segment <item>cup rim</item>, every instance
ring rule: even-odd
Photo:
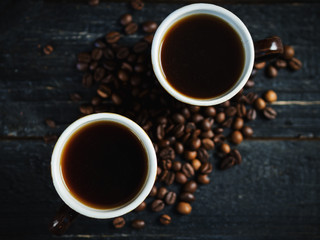
[[[146,132],[137,124],[128,118],[118,114],[112,113],[96,113],[98,114],[93,114],[80,118],[67,127],[61,135],[54,147],[51,160],[51,175],[55,189],[62,200],[71,208],[77,212],[88,217],[103,219],[118,217],[127,213],[133,210],[141,204],[149,194],[155,182],[157,169],[157,157],[152,143]],[[98,209],[87,206],[74,197],[67,188],[63,178],[60,161],[61,159],[61,154],[65,144],[73,134],[75,132],[85,125],[94,122],[103,121],[105,120],[115,122],[124,126],[131,130],[132,133],[138,138],[145,149],[148,157],[148,173],[144,185],[136,196],[130,201],[119,207],[108,209]]]
[[[242,89],[249,78],[254,64],[254,47],[252,38],[246,26],[235,14],[228,10],[217,5],[204,3],[195,3],[177,9],[166,17],[159,26],[154,36],[151,49],[151,57],[153,70],[159,82],[168,93],[178,100],[185,103],[193,105],[204,106],[217,105],[230,99],[238,93]],[[187,16],[193,15],[194,14],[210,14],[218,17],[229,23],[239,36],[245,49],[245,64],[240,78],[231,89],[221,95],[208,99],[200,99],[187,96],[179,92],[172,87],[165,78],[161,68],[161,58],[160,60],[161,46],[164,35],[171,26],[177,21]]]

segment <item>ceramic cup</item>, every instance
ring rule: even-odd
[[[255,61],[260,61],[277,56],[283,52],[283,47],[280,38],[275,36],[254,43],[250,34],[247,28],[241,20],[236,15],[224,8],[211,4],[192,4],[181,8],[173,12],[165,18],[156,31],[152,44],[151,55],[153,70],[159,82],[165,90],[175,98],[180,101],[188,104],[202,106],[206,106],[219,104],[228,100],[234,96],[243,88],[250,76]],[[179,92],[170,85],[166,79],[161,66],[161,46],[165,35],[172,25],[181,19],[194,14],[208,14],[220,18],[229,24],[239,35],[245,52],[245,61],[244,68],[240,77],[233,87],[223,94],[219,96],[209,99],[198,99],[187,96]]]
[[[152,143],[146,132],[141,127],[131,120],[121,115],[110,113],[97,113],[99,114],[94,114],[83,117],[71,124],[62,134],[59,138],[54,148],[51,161],[51,171],[53,183],[56,190],[60,197],[65,203],[68,206],[76,212],[89,217],[102,219],[118,217],[127,213],[133,210],[143,202],[150,192],[155,182],[157,169],[157,160],[155,151]],[[147,154],[148,164],[147,177],[145,182],[137,196],[136,196],[130,201],[119,207],[108,209],[97,209],[87,206],[75,198],[68,189],[63,178],[61,167],[61,155],[64,147],[71,136],[79,129],[87,125],[97,121],[116,122],[128,128],[141,142]],[[52,224],[52,229],[59,230],[56,226],[66,227],[62,223],[68,219],[68,214],[74,214],[73,212],[64,207],[59,216],[60,217],[56,217]]]

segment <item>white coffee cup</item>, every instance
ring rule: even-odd
[[[54,148],[51,161],[51,171],[53,183],[56,190],[61,199],[73,210],[83,215],[94,218],[102,219],[118,217],[127,213],[133,210],[143,202],[150,192],[155,182],[157,169],[157,157],[152,143],[146,132],[141,127],[131,120],[121,115],[110,113],[99,113],[95,114],[89,115],[79,119],[70,125],[60,136]],[[147,154],[148,163],[148,167],[146,180],[139,193],[130,201],[119,207],[108,209],[97,209],[87,206],[74,197],[69,190],[64,180],[61,168],[61,155],[64,147],[70,137],[79,129],[86,125],[99,121],[115,122],[126,127],[139,139]]]
[[[181,8],[173,12],[165,18],[158,28],[153,39],[151,53],[152,64],[154,72],[158,80],[165,90],[175,98],[180,101],[188,104],[202,106],[206,106],[219,104],[228,100],[234,96],[243,88],[250,76],[254,63],[255,58],[270,57],[272,55],[277,55],[283,51],[281,41],[278,37],[274,37],[259,41],[255,47],[251,36],[246,26],[236,15],[224,8],[211,4],[201,4],[192,4]],[[172,25],[181,19],[191,15],[195,15],[198,14],[208,14],[220,18],[229,24],[239,35],[245,52],[245,58],[244,67],[241,76],[231,89],[219,96],[208,99],[201,99],[189,97],[178,91],[169,84],[161,67],[161,47],[165,35]]]

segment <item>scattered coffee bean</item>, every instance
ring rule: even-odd
[[[196,158],[197,156],[197,152],[195,151],[186,151],[184,152],[185,154],[184,155],[187,160],[192,160]]]
[[[262,69],[266,66],[266,62],[262,62],[254,64],[254,68],[260,70],[258,69]]]
[[[144,6],[144,4],[142,0],[131,0],[131,5],[133,9],[138,10],[142,10]]]
[[[202,145],[206,150],[210,150],[214,148],[214,142],[209,138],[206,138],[202,139]]]
[[[94,112],[93,106],[88,104],[85,104],[81,105],[79,109],[80,109],[80,112],[86,115],[91,114]]]
[[[113,223],[114,228],[119,229],[124,227],[125,225],[125,219],[122,217],[118,217],[114,219],[113,219],[112,223]]]
[[[246,116],[247,120],[255,120],[257,116],[256,110],[252,108],[247,111],[247,115]]]
[[[137,219],[133,221],[131,225],[132,227],[136,229],[140,229],[144,228],[146,224],[145,225],[145,221]]]
[[[222,160],[220,164],[220,168],[221,170],[225,170],[232,167],[233,165],[234,167],[235,162],[235,158],[231,156],[228,156]]]
[[[269,90],[264,94],[264,98],[266,101],[271,103],[277,100],[277,95],[273,90]]]
[[[255,81],[252,79],[248,79],[248,80],[245,85],[246,90],[247,88],[251,88],[255,86]]]
[[[171,223],[171,217],[169,215],[165,214],[164,214],[160,216],[160,223],[163,225],[167,225]]]
[[[203,163],[200,168],[199,171],[201,174],[209,174],[211,173],[213,168],[211,163],[207,162],[205,163]]]
[[[153,201],[151,205],[151,210],[155,212],[158,212],[164,209],[165,205],[163,201],[161,199],[157,199]]]
[[[223,153],[228,154],[231,150],[230,146],[226,143],[222,143],[224,144],[221,144],[220,149]]]
[[[277,59],[274,64],[276,68],[277,66],[278,69],[282,68],[286,68],[287,66],[287,62],[285,60],[281,59]]]
[[[241,164],[242,162],[242,157],[240,153],[237,149],[232,149],[230,152],[230,156],[234,157],[236,165],[237,164]]]
[[[119,32],[113,31],[111,32],[110,32],[106,35],[106,39],[107,43],[112,44],[118,42],[121,37],[121,34]]]
[[[268,119],[275,119],[277,115],[277,113],[274,109],[270,107],[266,107],[263,111],[263,115]]]
[[[48,127],[49,126],[51,128],[55,128],[56,126],[55,120],[54,122],[52,119],[46,119],[45,121]]]
[[[189,178],[193,176],[194,176],[195,173],[193,168],[191,164],[189,163],[184,163],[182,166],[182,174],[183,172],[185,176]]]
[[[139,212],[145,210],[146,206],[147,206],[146,202],[142,202],[135,210],[137,212]]]
[[[126,26],[124,30],[127,35],[131,35],[137,32],[138,28],[138,25],[136,23],[132,22],[130,23]]]
[[[188,182],[183,186],[183,191],[186,192],[194,193],[196,191],[197,187],[197,183],[194,181],[192,180]]]
[[[215,119],[217,123],[222,123],[225,119],[226,117],[224,112],[219,112],[216,116],[216,117]]]
[[[175,181],[180,184],[185,184],[188,180],[187,176],[183,173],[181,172],[177,172],[175,177]]]
[[[255,108],[258,110],[263,110],[266,106],[266,102],[261,98],[257,98],[254,103]]]
[[[210,179],[207,174],[201,174],[197,176],[197,182],[201,184],[208,184],[210,183]]]
[[[155,197],[156,196],[158,191],[157,192],[157,187],[154,185],[151,190],[149,194],[150,197]]]
[[[193,202],[195,201],[195,197],[194,194],[193,194],[189,192],[182,192],[179,196],[180,200],[186,202]]]
[[[253,134],[253,129],[252,128],[248,126],[244,126],[242,129],[242,132],[243,136],[248,138],[252,136]]]
[[[179,213],[185,215],[190,214],[192,210],[192,209],[191,205],[187,202],[180,202],[178,203],[176,208]]]
[[[46,55],[50,55],[53,51],[54,50],[52,46],[50,45],[46,45],[43,49],[44,54]]]
[[[125,26],[132,22],[133,19],[131,14],[127,13],[123,15],[122,15],[120,19],[120,21],[121,25]]]
[[[243,141],[243,137],[242,133],[238,130],[236,130],[232,132],[231,137],[231,141],[235,144],[239,144]]]
[[[147,21],[143,23],[142,26],[143,30],[148,33],[152,33],[155,32],[158,26],[158,24],[156,22],[152,21]]]
[[[184,147],[182,143],[178,142],[176,142],[175,145],[175,150],[177,154],[182,154],[184,150]]]
[[[287,60],[289,60],[293,58],[295,53],[294,48],[291,46],[285,45],[284,47],[283,58]]]
[[[157,198],[160,199],[164,199],[164,198],[168,191],[167,188],[163,187],[160,187],[157,192]]]
[[[82,97],[77,93],[71,93],[70,96],[71,101],[76,102],[83,100],[82,99]]]
[[[175,202],[177,197],[176,193],[171,191],[172,192],[168,192],[166,195],[164,200],[167,205],[173,205]]]
[[[295,71],[300,70],[302,68],[302,64],[300,60],[296,58],[292,58],[288,63],[288,64],[290,68],[291,69]]]
[[[196,159],[193,159],[191,163],[192,163],[192,167],[193,167],[195,171],[198,171],[200,168],[202,164],[201,164],[200,160]]]
[[[181,162],[177,161],[174,161],[172,167],[173,171],[176,171],[177,172],[181,170],[182,166]],[[176,177],[177,179],[177,176]]]
[[[244,123],[243,118],[238,117],[236,118],[235,119],[232,125],[232,128],[236,130],[239,130],[243,127]]]
[[[266,70],[266,72],[267,76],[271,78],[275,78],[278,74],[278,70],[274,67],[275,66],[269,65]]]

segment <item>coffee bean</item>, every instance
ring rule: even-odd
[[[183,187],[183,191],[186,192],[194,193],[196,191],[197,187],[197,183],[195,181],[191,180],[190,181],[186,183]]]
[[[103,54],[103,51],[99,48],[95,48],[92,50],[91,57],[92,59],[97,61],[100,60]]]
[[[221,134],[218,134],[214,136],[213,140],[215,144],[217,144],[221,143],[225,140],[225,136]]]
[[[207,174],[211,173],[213,168],[211,163],[205,162],[207,163],[203,163],[200,168],[199,170],[201,174]]]
[[[266,102],[261,98],[257,98],[254,103],[255,108],[258,110],[263,110],[266,106]]]
[[[222,160],[220,164],[220,168],[221,170],[225,170],[232,167],[233,165],[234,167],[235,162],[235,158],[231,156],[228,156]]]
[[[206,107],[204,111],[206,116],[211,117],[215,117],[216,113],[216,109],[214,107],[210,106],[208,107]]]
[[[236,115],[237,113],[237,108],[233,106],[229,106],[226,110],[225,113],[227,117],[232,117]]]
[[[134,10],[142,10],[142,9],[144,6],[144,4],[142,0],[131,0],[131,5]]]
[[[192,120],[194,123],[198,123],[202,121],[204,118],[201,114],[197,113],[196,113],[192,115]]]
[[[288,60],[293,58],[295,53],[294,48],[291,46],[285,45],[284,47],[284,51],[282,55],[284,59]]]
[[[253,129],[252,128],[248,126],[244,126],[242,129],[242,132],[243,136],[248,138],[252,136],[253,134]]]
[[[156,22],[152,21],[147,21],[143,23],[142,26],[143,30],[147,33],[151,33],[155,32],[158,26],[158,24]]]
[[[246,116],[246,108],[244,104],[242,103],[240,103],[236,105],[237,112],[237,116],[239,117],[243,117]]]
[[[122,99],[121,98],[118,94],[114,93],[111,94],[111,99],[114,104],[117,105],[121,105],[122,103]]]
[[[121,25],[125,26],[132,22],[133,19],[131,14],[127,13],[123,15],[122,15],[120,19],[120,21]]]
[[[182,154],[184,150],[184,147],[182,143],[178,142],[176,142],[175,145],[175,150],[177,154]]]
[[[225,120],[226,116],[224,112],[219,112],[216,116],[215,120],[216,120],[217,123],[221,123]]]
[[[207,130],[209,131],[203,131],[200,136],[203,138],[209,138],[210,139],[214,137],[214,134],[212,130]]]
[[[251,110],[250,108],[247,112],[247,115],[246,116],[247,120],[255,120],[257,116],[256,110],[251,108]]]
[[[203,164],[203,162],[207,162],[209,158],[209,156],[208,151],[201,147],[197,150],[197,157]]]
[[[270,65],[269,65],[266,70],[266,75],[271,78],[273,78],[277,76],[278,75],[278,71],[277,70],[274,66]]]
[[[145,222],[142,220],[137,219],[133,221],[131,225],[133,228],[137,229],[141,229],[145,227]]]
[[[55,128],[56,126],[55,120],[54,122],[52,119],[46,119],[45,121],[48,127],[49,126],[51,128]]]
[[[202,145],[206,150],[210,150],[214,148],[214,142],[209,138],[205,138],[201,140],[202,144]]]
[[[88,68],[88,64],[86,63],[80,62],[79,61],[76,65],[77,70],[82,71],[86,71]]]
[[[163,225],[167,225],[171,223],[171,217],[169,215],[165,214],[164,214],[160,216],[160,223]]]
[[[99,5],[100,1],[101,0],[88,0],[88,4],[91,6],[95,6]]]
[[[291,69],[296,71],[301,69],[302,68],[302,64],[300,60],[296,58],[292,58],[288,63],[288,64],[290,68]]]
[[[220,104],[221,107],[226,108],[230,106],[230,101],[228,100]]]
[[[201,123],[201,128],[205,131],[207,131],[211,129],[213,125],[214,121],[214,119],[212,118],[205,118]]]
[[[233,129],[238,130],[239,130],[243,127],[244,123],[243,119],[239,117],[238,117],[236,118],[235,118],[233,123],[232,125]]]
[[[163,187],[160,187],[157,192],[157,198],[159,199],[163,199],[167,193],[168,192],[167,188]]]
[[[133,51],[136,53],[140,53],[145,52],[148,48],[148,43],[144,41],[139,41],[141,42],[137,42],[133,47]]]
[[[200,106],[190,105],[189,104],[189,109],[192,113],[196,113],[200,111],[201,107]]]
[[[157,138],[157,139],[162,140],[163,139],[165,134],[164,127],[163,125],[158,125],[157,129],[156,130],[157,136],[156,134]]]
[[[196,130],[196,126],[194,122],[188,122],[185,127],[185,131],[186,133],[190,133]]]
[[[253,104],[254,102],[258,97],[259,96],[255,93],[253,92],[251,92],[246,95],[246,96],[248,100],[248,104]]]
[[[82,99],[82,97],[77,93],[71,93],[70,96],[71,101],[76,102],[83,100]]]
[[[189,109],[185,107],[185,109],[184,107],[181,111],[181,114],[186,118],[184,119],[189,119],[191,115],[190,110]]]
[[[189,163],[184,163],[182,166],[182,170],[181,170],[185,175],[186,177],[190,178],[190,177],[194,176],[195,172],[194,174],[194,170],[191,164]]]
[[[88,104],[84,104],[80,106],[80,112],[86,115],[91,114],[94,112],[93,106]]]
[[[260,70],[258,69],[262,69],[266,66],[266,62],[262,62],[254,64],[254,68]]]
[[[233,120],[232,118],[227,118],[221,125],[222,127],[229,128],[231,127]]]
[[[145,210],[146,206],[147,206],[146,202],[142,202],[135,210],[137,212],[139,212]]]
[[[100,41],[99,39],[95,41],[94,44],[95,47],[103,49],[104,48],[106,48],[106,44],[101,40]]]
[[[172,118],[174,122],[179,124],[182,123],[182,125],[185,121],[185,117],[181,114],[179,113],[175,113],[172,117]]]
[[[158,190],[156,186],[154,185],[151,190],[149,194],[150,197],[155,197],[157,194]]]
[[[277,95],[273,90],[269,90],[264,94],[264,98],[267,102],[271,102],[269,103],[276,101],[277,99]]]
[[[174,160],[175,158],[175,154],[174,150],[170,147],[168,147],[163,149],[162,149],[159,154],[160,158],[163,159],[167,159]]]
[[[97,90],[97,94],[102,98],[108,98],[111,94],[111,90],[108,86],[104,84],[100,84],[100,85]]]
[[[195,197],[192,193],[188,192],[182,192],[179,196],[180,200],[186,202],[193,202],[195,201]]]
[[[176,208],[179,213],[185,215],[190,214],[192,210],[192,209],[191,205],[187,202],[179,202]]]
[[[101,67],[97,67],[94,72],[94,76],[93,77],[96,82],[99,82],[100,81],[105,77],[106,71],[105,69]]]
[[[255,81],[254,80],[249,78],[244,87],[247,88],[245,89],[251,88],[255,86]]]
[[[192,166],[196,172],[197,171],[200,169],[201,165],[201,164],[200,160],[197,159],[193,159],[191,162]]]
[[[49,55],[53,52],[54,49],[53,48],[51,45],[46,45],[43,49],[44,54]]]
[[[151,210],[155,212],[158,212],[164,209],[165,205],[163,201],[161,199],[157,199],[153,201],[151,205]]]
[[[190,140],[188,144],[191,150],[197,150],[201,145],[201,140],[198,138],[194,138]]]
[[[89,68],[92,72],[93,71],[98,67],[98,62],[96,61],[94,61],[89,64]]]
[[[222,143],[224,144],[221,144],[220,149],[223,153],[228,154],[231,150],[230,146],[226,143]]]
[[[171,171],[168,171],[168,173],[164,179],[164,183],[169,186],[169,185],[173,184],[173,183],[175,179],[175,173]]]
[[[127,35],[131,35],[137,32],[138,28],[138,25],[134,22],[132,22],[130,23],[126,26],[124,30]]]
[[[243,141],[243,137],[242,133],[238,130],[236,130],[232,132],[231,137],[231,141],[235,144],[239,144]]]
[[[266,107],[263,111],[263,115],[268,119],[275,119],[277,115],[277,113],[274,109],[270,107]]]
[[[129,79],[129,74],[126,70],[120,69],[119,71],[118,69],[118,73],[117,75],[119,80],[121,80],[123,82],[127,82]]]
[[[241,164],[242,162],[242,157],[240,153],[237,149],[232,149],[230,153],[230,157],[231,156],[235,158],[235,163],[237,164]]]
[[[104,50],[103,48],[103,53],[104,57],[108,60],[110,60],[114,59],[115,55],[114,51],[110,48],[105,48]]]
[[[106,36],[106,41],[110,44],[112,44],[118,42],[121,37],[121,34],[119,32],[113,31],[111,32],[109,32]]]
[[[162,172],[162,170],[158,165],[157,170],[157,176],[159,176]]]
[[[201,184],[208,184],[210,183],[210,179],[207,174],[201,174],[197,176],[197,182]]]
[[[181,172],[177,172],[175,177],[175,181],[180,184],[184,184],[186,183],[188,179],[185,174]]]
[[[178,124],[174,127],[173,132],[175,137],[178,138],[179,138],[183,136],[185,127],[184,124],[180,123],[181,124]]]
[[[165,197],[165,202],[167,205],[171,205],[175,203],[177,197],[176,193],[171,191],[172,192],[168,192]]]
[[[117,59],[121,59],[120,60],[124,59],[128,57],[130,53],[128,48],[126,47],[119,47],[121,48],[117,49],[116,54]],[[132,69],[132,68],[130,65],[131,69]]]
[[[124,227],[125,225],[125,219],[122,217],[118,217],[114,219],[113,218],[113,223],[112,221],[114,228],[119,229]]]
[[[278,69],[282,68],[286,68],[287,66],[287,62],[285,60],[281,59],[277,59],[274,64],[276,68],[277,66]]]

